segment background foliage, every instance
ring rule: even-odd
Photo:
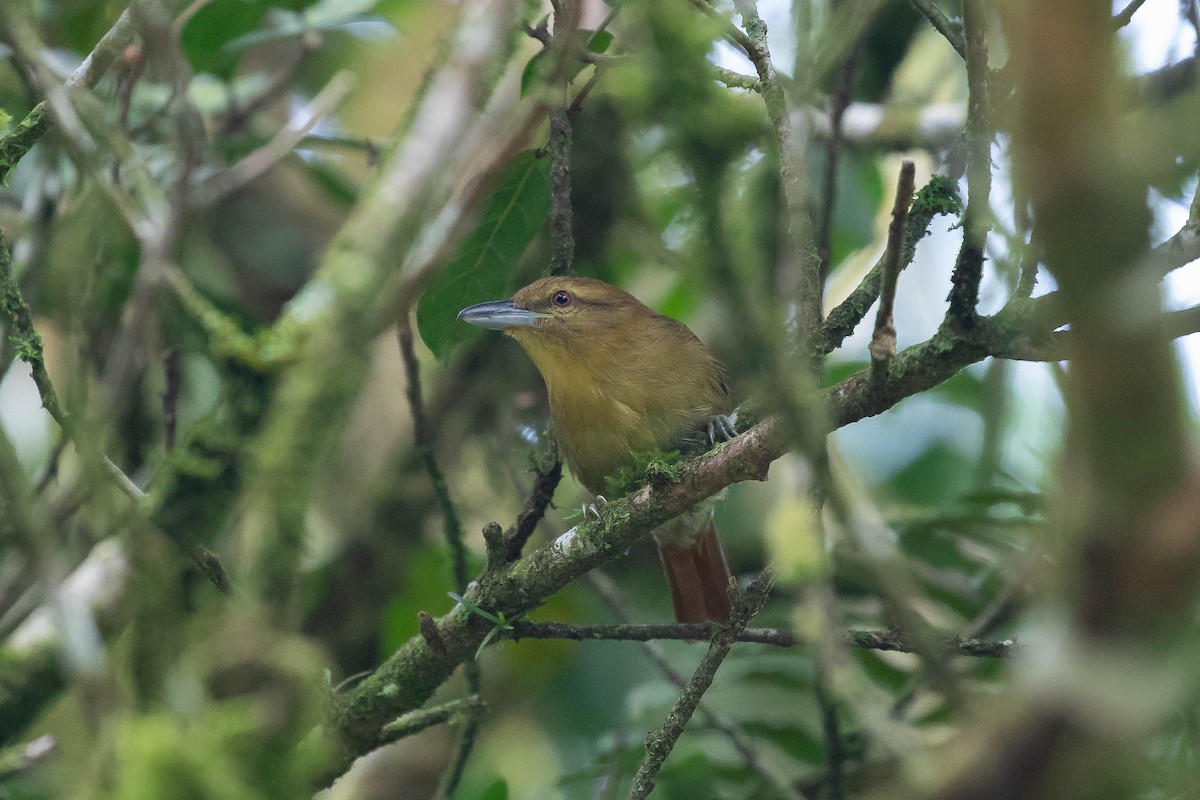
[[[664,624],[670,609],[647,530],[669,513],[729,484],[717,525],[743,588],[771,563],[776,583],[743,637],[731,650],[656,778],[655,798],[1197,796],[1195,595],[1200,539],[1183,351],[1167,343],[1200,327],[1195,308],[1179,307],[1198,236],[1195,59],[1197,12],[1192,2],[1013,4],[863,0],[788,3],[459,1],[5,2],[0,11],[0,246],[6,326],[0,406],[0,791],[7,797],[298,797],[334,783],[330,797],[595,798],[634,796],[647,732],[662,726],[714,631],[590,627],[602,623]],[[584,490],[555,468],[541,379],[514,342],[455,322],[462,306],[503,296],[551,270],[606,279],[689,324],[729,367],[742,412],[743,439],[578,529],[586,554],[546,546],[578,522]],[[894,292],[896,348],[872,365],[881,267],[889,252],[906,267]],[[479,531],[530,511],[526,560],[508,564]],[[903,160],[914,162],[917,199],[889,249],[888,226]],[[1139,65],[1149,16],[1172,26],[1157,72]],[[554,640],[544,621],[615,641]]]

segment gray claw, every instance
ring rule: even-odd
[[[737,416],[735,411],[732,415],[715,414],[708,418],[707,427],[710,442],[713,446],[719,442],[727,441],[737,436],[736,423]]]
[[[586,503],[582,505],[583,518],[586,523],[589,513],[597,520],[601,519],[599,509],[608,503],[605,497],[601,495],[597,495],[594,503]]]

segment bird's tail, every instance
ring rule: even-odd
[[[699,532],[693,527],[689,535],[680,535],[682,531],[672,530],[668,535],[660,529],[656,536],[660,556],[667,579],[676,619],[679,623],[727,622],[730,617],[729,583],[731,574],[710,513],[706,515]]]

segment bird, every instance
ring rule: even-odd
[[[677,449],[719,431],[725,438],[734,434],[729,413],[733,407],[725,370],[709,348],[683,323],[655,311],[624,290],[600,280],[569,275],[541,278],[517,291],[510,300],[483,302],[461,310],[458,319],[484,328],[503,331],[523,348],[540,372],[547,389],[552,429],[563,459],[579,483],[592,493],[601,496],[607,479],[634,463],[636,454]],[[715,529],[711,508],[699,508],[661,526],[654,531],[677,622],[728,621],[730,571]]]

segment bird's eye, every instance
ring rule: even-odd
[[[562,290],[558,290],[552,297],[552,301],[555,306],[562,307],[568,307],[572,302],[572,296],[569,292]]]

